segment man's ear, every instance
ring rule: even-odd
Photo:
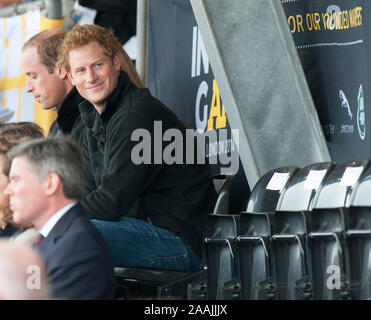
[[[57,63],[56,66],[56,70],[58,75],[61,80],[65,80],[68,79],[74,86],[75,84],[70,73],[71,72],[68,72],[62,67]]]
[[[44,186],[44,191],[46,196],[51,196],[55,194],[58,191],[59,187],[62,187],[62,183],[60,178],[57,174],[52,172],[45,178],[43,182]]]
[[[67,72],[64,68],[60,66],[58,62],[57,62],[55,67],[56,69],[57,75],[58,75],[60,79],[65,80],[67,77]]]

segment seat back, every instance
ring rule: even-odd
[[[235,254],[233,246],[233,242],[237,235],[239,217],[235,215],[219,215],[210,214],[207,218],[206,236],[204,246],[204,254],[206,274],[207,298],[212,300],[219,299],[217,300],[225,299],[225,284],[238,276],[238,271],[235,259]]]
[[[340,299],[349,298],[349,252],[346,245],[345,232],[348,224],[349,208],[351,201],[351,196],[359,182],[361,176],[368,166],[368,160],[349,161],[342,165],[337,165],[330,173],[317,193],[314,201],[313,210],[310,214],[310,226],[308,242],[310,249],[310,256],[313,281],[313,294],[315,299]]]
[[[258,299],[261,300],[274,299],[276,296],[276,287],[274,281],[274,272],[271,249],[271,216],[267,213],[256,213],[242,212],[240,216],[240,228],[236,243],[239,264],[241,288],[241,299],[254,300]]]
[[[307,247],[308,215],[306,211],[311,210],[313,205],[313,201],[316,193],[325,178],[334,167],[334,162],[323,162],[309,165],[297,171],[295,175],[291,178],[280,201],[274,216],[275,224],[272,237],[272,251],[274,255],[276,279],[277,285],[277,298],[282,299],[308,299],[312,297],[312,290],[310,270],[308,263],[308,251]]]
[[[371,186],[371,167],[368,167],[362,175],[358,184],[352,193],[351,198],[351,206],[349,207],[348,224],[346,232],[346,243],[349,254],[350,266],[350,295],[352,299],[371,299],[371,219],[371,198],[370,194]]]
[[[218,192],[218,197],[215,205],[214,208],[213,214],[228,214],[229,212],[229,205],[230,195],[234,178],[234,174],[230,176],[218,176],[214,177],[214,183]]]
[[[212,213],[207,216],[206,225],[206,235],[204,241],[202,253],[202,257],[204,264],[204,277],[202,281],[191,286],[189,296],[192,299],[228,299],[225,295],[225,284],[229,281],[236,278],[237,272],[236,270],[237,266],[234,259],[235,258],[232,247],[233,241],[237,234],[238,224],[238,215],[229,215],[229,208],[230,194],[233,182],[234,176],[222,175],[218,175],[213,177],[214,186],[218,194],[218,197]]]
[[[313,295],[314,299],[329,300],[346,298],[348,294],[348,286],[347,273],[348,269],[345,250],[344,229],[345,231],[343,208],[331,208],[323,209],[314,209],[311,213],[311,226],[308,239],[310,254],[313,289]]]
[[[282,196],[289,180],[300,169],[294,166],[289,166],[287,167],[282,167],[271,170],[263,175],[254,186],[249,198],[246,211],[249,212],[274,212],[279,204],[280,197]]]
[[[291,178],[286,187],[279,204],[276,211],[300,211],[311,210],[313,207],[313,203],[316,192],[320,187],[325,178],[335,166],[335,162],[323,162],[319,163],[315,163],[307,166],[297,171],[295,175]]]
[[[307,253],[307,222],[304,211],[277,211],[274,216],[274,233],[272,236],[272,253],[274,257],[274,261],[277,290],[277,298],[286,300],[291,299],[295,300],[302,299],[308,299],[312,297],[312,288]]]
[[[349,255],[349,284],[350,296],[352,299],[359,300],[371,299],[371,263],[370,265],[371,257],[371,207],[357,207],[353,206],[349,208],[349,219],[348,221],[349,225],[346,231],[346,239],[347,251]]]
[[[369,165],[369,160],[358,160],[348,162],[341,165],[336,165],[323,182],[316,194],[313,203],[313,208],[336,208],[349,207],[351,202],[351,196],[354,189],[358,187],[361,175],[365,172]]]

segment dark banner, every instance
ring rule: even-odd
[[[371,32],[370,23],[370,4],[365,0],[282,0],[282,4],[287,17],[287,22],[295,43],[323,129],[333,160],[338,163],[361,158],[370,158],[370,134],[371,126],[369,105],[371,84],[370,63],[371,56],[370,43]],[[158,0],[149,2],[149,75],[148,82],[151,92],[175,112],[188,128],[195,128],[202,134],[213,132],[219,133],[221,129],[227,129],[228,137],[218,136],[217,140],[206,145],[206,154],[211,160],[213,173],[218,174],[220,167],[219,155],[230,153],[235,146],[225,109],[209,61],[189,0]],[[237,175],[237,197],[246,198],[248,187],[242,166],[240,163]]]
[[[282,0],[282,4],[286,14],[289,28],[293,37],[324,132],[332,158],[338,163],[363,158],[370,158],[370,132],[371,128],[370,115],[370,83],[371,77],[370,70],[370,19],[371,15],[369,1],[351,0],[337,0],[333,1],[323,0],[298,0],[294,1]]]
[[[201,135],[211,131],[219,133],[219,129],[226,129],[230,133],[230,128],[228,123],[224,105],[220,96],[219,90],[213,75],[206,50],[195,20],[189,1],[180,0],[176,1],[161,0],[149,2],[150,6],[149,69],[149,88],[153,95],[157,97],[176,113],[185,124],[187,128],[196,128]],[[221,142],[218,138],[218,146],[209,143],[205,151],[207,157],[213,157],[212,162],[216,162],[213,170],[217,173],[219,164],[218,156],[224,152],[230,152],[234,147],[233,138],[229,135],[226,140]]]
[[[238,168],[238,172],[231,172],[236,174],[233,190],[234,204],[236,204],[236,211],[242,210],[250,192],[243,169],[238,156],[237,157],[237,165],[227,164],[223,159],[233,161],[232,153],[237,154],[236,143],[232,134],[222,99],[210,65],[208,56],[193,13],[189,0],[158,0],[149,2],[149,50],[148,73],[148,86],[152,94],[172,109],[188,128],[196,129],[201,136],[207,136],[205,147],[205,154],[208,159],[212,169],[212,173],[216,175],[221,172],[221,168],[229,167]]]

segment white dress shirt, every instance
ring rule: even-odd
[[[78,202],[73,202],[68,204],[59,210],[49,218],[42,228],[39,231],[39,232],[44,238],[47,237],[50,232],[57,223],[62,216]]]

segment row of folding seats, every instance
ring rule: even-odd
[[[219,212],[208,216],[204,251],[207,299],[369,299],[371,294],[371,169],[369,160],[358,160],[339,165],[332,163],[316,163],[304,168],[290,167],[278,168],[267,173],[256,183],[250,195],[246,210],[238,214],[229,214],[226,208]]]

